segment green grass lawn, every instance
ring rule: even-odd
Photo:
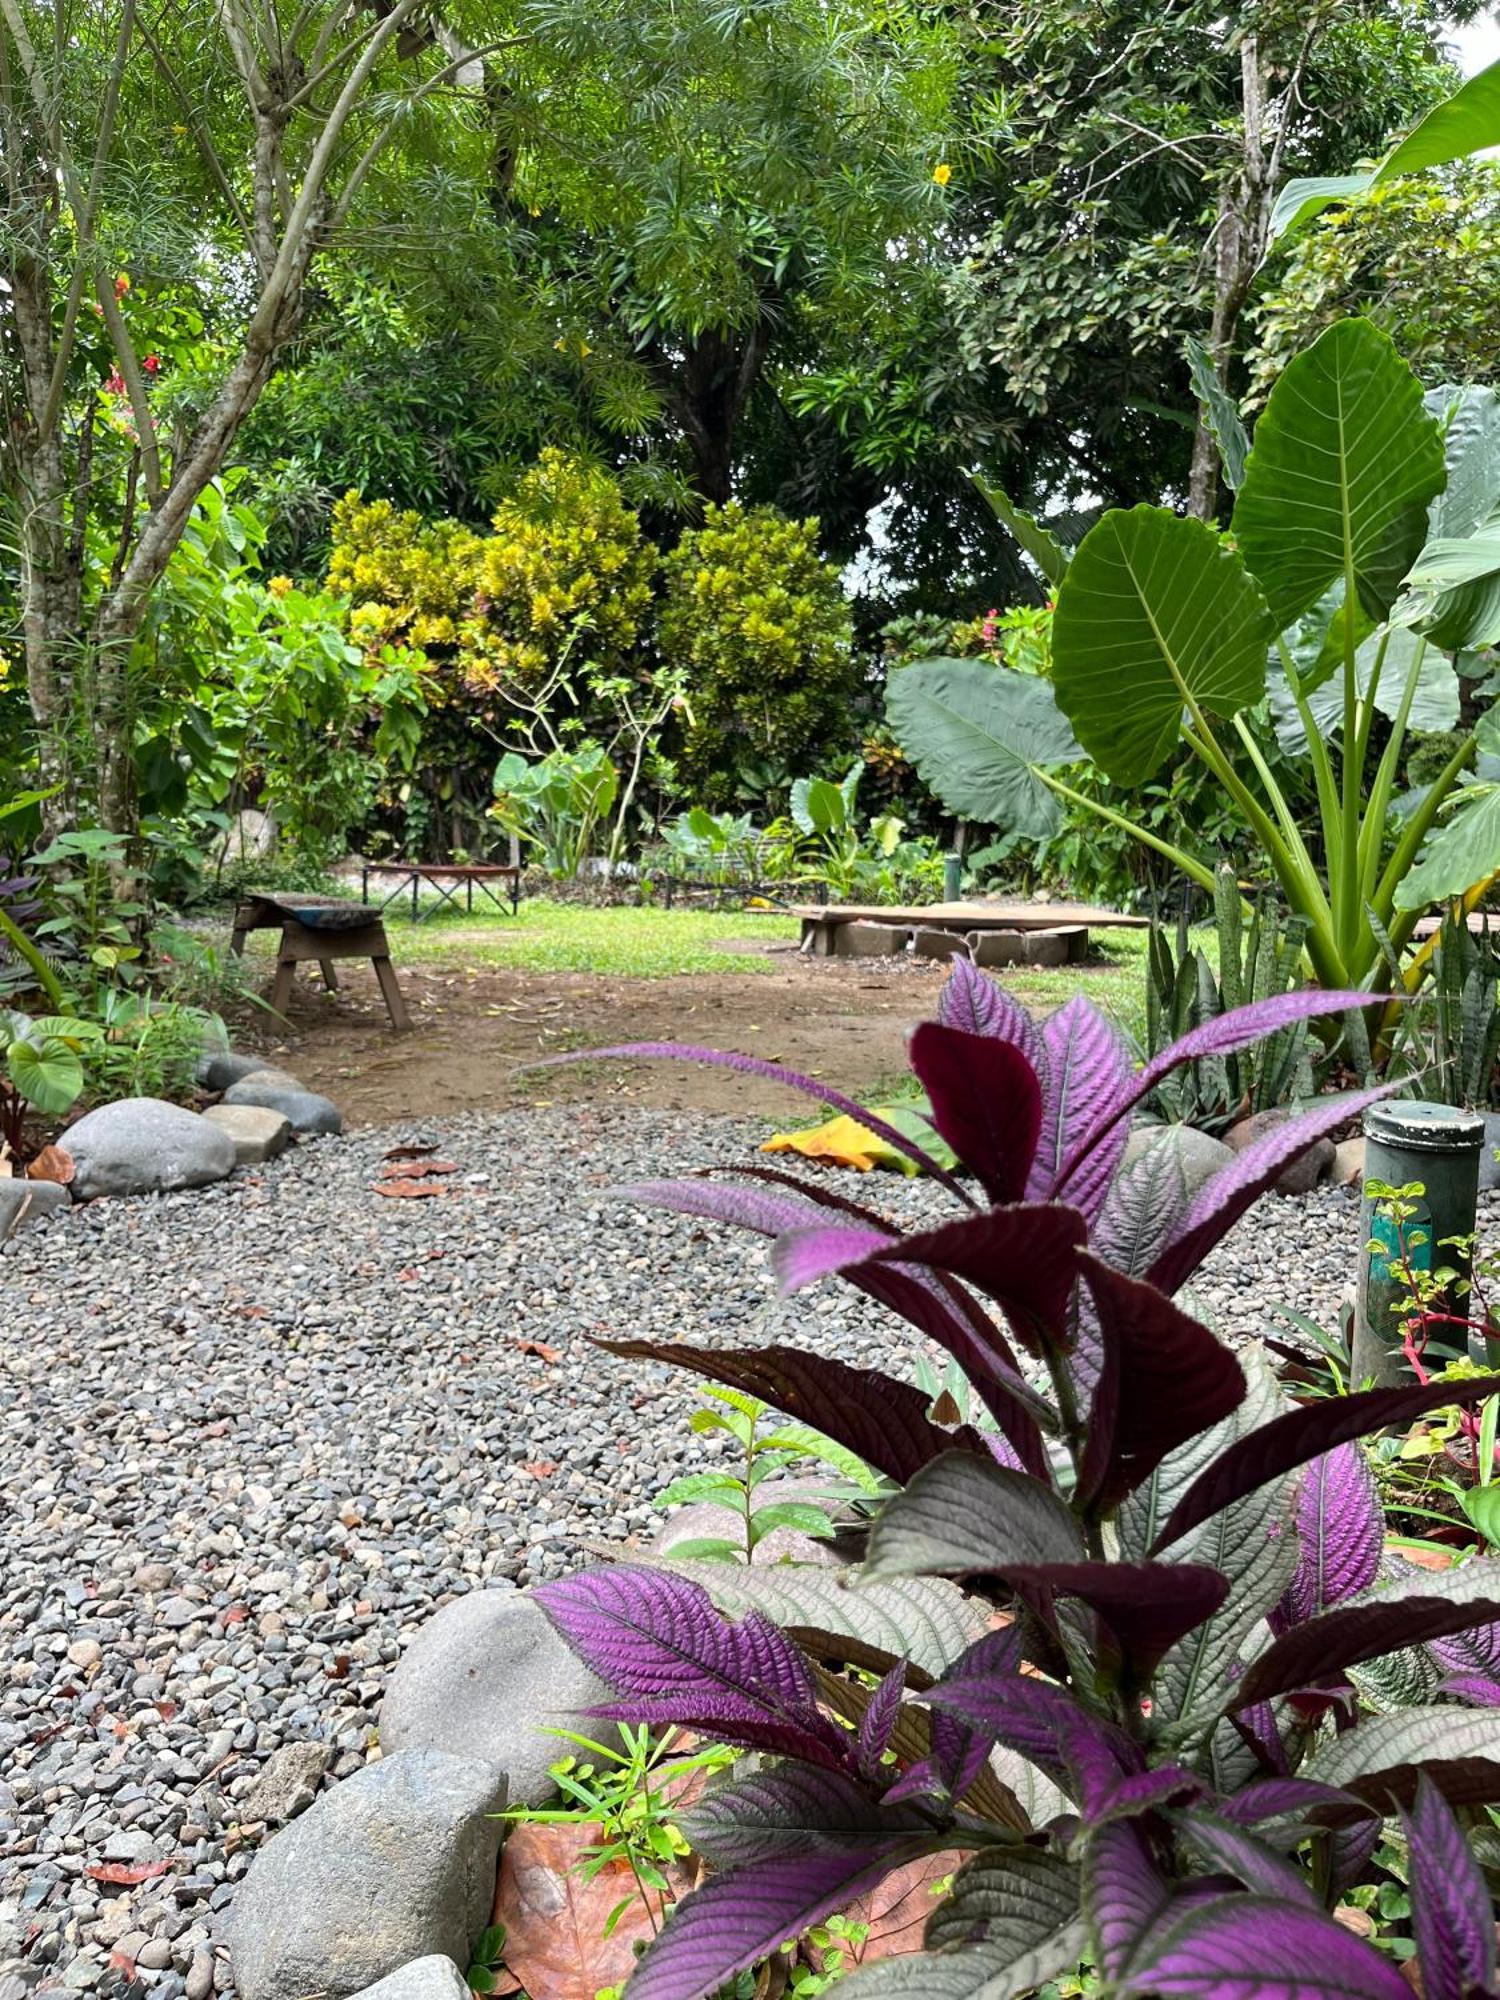
[[[799,926],[794,918],[775,914],[727,913],[654,907],[598,908],[527,898],[514,919],[497,911],[444,914],[414,925],[396,904],[386,911],[385,921],[395,963],[413,965],[462,963],[543,973],[591,972],[604,976],[657,978],[680,974],[727,972],[756,974],[770,970],[770,961],[752,952],[726,950],[726,941],[752,939],[796,940]]]

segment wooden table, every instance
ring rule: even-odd
[[[460,889],[464,892],[466,912],[472,913],[475,886],[498,909],[504,911],[507,904],[494,894],[493,883],[504,883],[508,893],[509,915],[518,914],[522,869],[518,860],[507,864],[416,864],[405,862],[362,865],[362,894],[368,903],[370,876],[396,877],[396,885],[378,906],[383,910],[410,886],[412,922],[417,923],[448,905],[457,908]],[[438,890],[438,900],[424,912],[420,909],[419,892],[424,882]]]
[[[972,931],[1084,931],[1094,928],[1148,928],[1150,919],[1093,906],[1068,903],[999,903],[986,900],[905,907],[840,905],[804,906],[797,910],[801,923],[801,950],[817,956],[835,952],[837,930],[847,923],[872,923],[896,928],[927,929],[962,934]]]
[[[367,957],[371,962],[394,1029],[407,1031],[412,1025],[391,962],[387,938],[379,910],[367,904],[340,902],[309,895],[249,891],[242,896],[235,913],[231,952],[240,956],[248,933],[261,929],[281,929],[271,1003],[273,1010],[284,1016],[290,1000],[298,964],[316,961],[329,990],[339,990],[334,961]]]

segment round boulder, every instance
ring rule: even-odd
[[[295,1077],[284,1071],[263,1068],[241,1077],[225,1093],[223,1103],[232,1106],[255,1106],[281,1113],[296,1133],[335,1135],[343,1130],[342,1114],[330,1100],[309,1090]]]
[[[77,1169],[70,1190],[77,1201],[106,1196],[128,1196],[201,1187],[225,1178],[236,1166],[234,1141],[200,1115],[158,1098],[126,1098],[95,1108],[67,1130],[64,1143]]]
[[[507,1771],[512,1806],[536,1806],[556,1793],[549,1767],[568,1754],[571,1746],[549,1731],[568,1728],[608,1741],[612,1728],[586,1716],[587,1709],[612,1699],[612,1692],[576,1658],[532,1600],[519,1592],[479,1590],[452,1601],[430,1618],[408,1647],[391,1678],[379,1715],[379,1740],[386,1751],[433,1750],[485,1760]]]

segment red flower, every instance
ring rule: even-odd
[[[154,354],[148,354],[145,358],[143,364],[144,369],[149,375],[154,376],[159,372],[161,365],[160,358]]]

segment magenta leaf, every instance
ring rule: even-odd
[[[684,1343],[624,1340],[594,1343],[607,1351],[623,1357],[664,1363],[740,1390],[835,1439],[902,1486],[933,1458],[951,1449],[989,1456],[986,1438],[967,1424],[946,1430],[928,1420],[929,1395],[879,1372],[777,1345],[753,1349],[694,1348]]]
[[[1300,1552],[1298,1570],[1273,1618],[1273,1630],[1283,1631],[1372,1586],[1378,1574],[1384,1543],[1384,1518],[1375,1481],[1362,1451],[1352,1442],[1339,1446],[1307,1466],[1298,1493],[1295,1516]]]
[[[1355,1935],[1318,1910],[1263,1895],[1232,1895],[1197,1905],[1146,1942],[1131,1961],[1120,1989],[1121,1996],[1193,1996],[1196,2000],[1328,2000],[1411,2000],[1411,1991],[1392,1963]]]
[[[1101,1210],[1129,1136],[1127,1121],[1110,1124],[1085,1158],[1080,1151],[1083,1141],[1131,1091],[1132,1069],[1128,1047],[1113,1026],[1082,995],[1075,995],[1045,1021],[1041,1032],[1047,1065],[1043,1082],[1040,1137],[1025,1193],[1032,1200],[1055,1199],[1067,1178],[1067,1199],[1092,1222]],[[1076,1155],[1079,1164],[1069,1172]]]
[[[874,1777],[879,1770],[898,1717],[905,1685],[906,1662],[902,1659],[882,1678],[874,1690],[861,1718],[857,1734],[856,1755],[859,1770],[865,1777]]]
[[[965,957],[956,957],[938,998],[938,1017],[942,1025],[971,1034],[990,1036],[1016,1045],[1040,1080],[1044,1080],[1045,1058],[1037,1029],[1026,1009],[997,983],[979,970]]]
[[[1029,1593],[1039,1587],[1080,1599],[1094,1610],[1113,1634],[1133,1682],[1143,1685],[1168,1649],[1216,1612],[1228,1596],[1231,1581],[1220,1571],[1207,1565],[1101,1561],[1080,1563],[1006,1564],[1000,1572],[1012,1585]]]
[[[895,1840],[932,1832],[931,1822],[911,1811],[899,1812],[873,1800],[863,1787],[844,1775],[788,1762],[714,1785],[683,1815],[680,1824],[693,1849],[718,1869],[740,1868],[772,1860],[822,1852],[881,1851]]]
[[[1244,1496],[1343,1443],[1450,1404],[1476,1402],[1500,1392],[1500,1376],[1492,1375],[1426,1385],[1364,1391],[1291,1411],[1237,1440],[1210,1464],[1176,1504],[1152,1546],[1153,1554]]]
[[[696,1062],[761,1076],[809,1096],[850,1117],[910,1159],[971,1207],[976,1205],[961,1184],[915,1141],[837,1090],[816,1079],[760,1058],[691,1044],[672,1042],[644,1042],[611,1045],[547,1058],[538,1067],[607,1059],[662,1059]]]
[[[1281,1776],[1252,1781],[1224,1801],[1221,1809],[1225,1817],[1250,1826],[1274,1819],[1296,1816],[1308,1818],[1318,1814],[1325,1820],[1348,1809],[1364,1814],[1368,1811],[1354,1795],[1335,1787],[1294,1776]]]
[[[532,1594],[562,1637],[598,1676],[628,1700],[598,1710],[619,1719],[670,1722],[834,1768],[845,1764],[850,1740],[820,1713],[812,1669],[789,1638],[757,1612],[732,1622],[716,1610],[706,1590],[681,1576],[623,1565],[614,1569],[584,1572],[538,1587]]]
[[[1095,1508],[1109,1508],[1146,1480],[1169,1452],[1228,1416],[1244,1399],[1247,1384],[1239,1362],[1215,1337],[1151,1285],[1128,1277],[1084,1252],[1079,1261],[1094,1304],[1100,1362],[1079,1484],[1080,1500]]]
[[[1425,1776],[1418,1777],[1412,1809],[1401,1813],[1409,1847],[1412,1923],[1425,2000],[1470,2000],[1471,1994],[1490,1992],[1496,1969],[1496,1927],[1488,1886],[1465,1835],[1448,1804]]]
[[[1334,1826],[1329,1838],[1328,1885],[1330,1894],[1337,1896],[1364,1879],[1369,1861],[1380,1843],[1384,1830],[1378,1818],[1367,1816],[1349,1823]]]
[[[1169,1294],[1179,1289],[1248,1209],[1275,1185],[1284,1170],[1316,1142],[1401,1085],[1392,1083],[1379,1089],[1330,1098],[1315,1109],[1277,1125],[1247,1147],[1203,1185],[1148,1272],[1150,1282]]]
[[[1078,1271],[1078,1252],[1086,1240],[1086,1221],[1077,1211],[1066,1206],[1021,1204],[990,1209],[892,1242],[874,1232],[840,1225],[817,1225],[789,1232],[774,1243],[771,1258],[784,1294],[836,1273],[857,1273],[866,1265],[896,1264],[934,1269],[974,1285],[1002,1306],[1019,1340],[1032,1352],[1040,1352],[1043,1338],[1060,1345],[1068,1339],[1068,1305]]]
[[[958,1717],[939,1707],[931,1711],[932,1772],[936,1790],[961,1799],[987,1765],[992,1738],[984,1731],[972,1729]],[[984,1676],[1007,1678],[1019,1674],[1022,1656],[1019,1631],[1012,1625],[986,1633],[965,1650],[947,1671],[950,1678],[961,1680]]]
[[[1205,1021],[1158,1055],[1135,1075],[1128,1090],[1104,1110],[1070,1158],[1057,1185],[1057,1195],[1064,1195],[1094,1148],[1173,1070],[1200,1056],[1231,1054],[1299,1021],[1385,1002],[1386,996],[1364,992],[1307,989],[1280,995],[1233,1010]]]
[[[1151,1928],[1167,1904],[1169,1892],[1139,1825],[1121,1820],[1099,1829],[1088,1841],[1082,1868],[1083,1903],[1100,1972],[1112,1982],[1122,1975],[1140,1938]]]
[[[1035,1676],[1016,1673],[954,1670],[944,1676],[922,1697],[934,1710],[951,1712],[970,1728],[1031,1760],[1067,1789],[1076,1783],[1070,1769],[1070,1754],[1077,1755],[1077,1732],[1081,1722],[1093,1730],[1117,1757],[1119,1769],[1129,1768],[1134,1750],[1129,1739],[1112,1725],[1087,1718],[1067,1691]]]
[[[770,1236],[820,1220],[819,1205],[805,1192],[778,1194],[725,1181],[696,1177],[685,1179],[664,1179],[624,1184],[609,1190],[617,1198],[688,1215],[723,1222]],[[868,1227],[883,1228],[878,1216],[868,1215]]]
[[[877,1885],[892,1868],[926,1849],[927,1844],[908,1836],[873,1854],[868,1846],[845,1852],[805,1853],[741,1869],[714,1878],[675,1905],[664,1928],[639,1961],[629,1983],[630,2000],[705,2000],[727,1981]]]
[[[1482,1707],[1500,1707],[1500,1682],[1482,1674],[1452,1674],[1439,1682],[1437,1692],[1471,1706]]]
[[[1439,1576],[1424,1572],[1338,1605],[1289,1629],[1252,1663],[1234,1696],[1234,1706],[1314,1686],[1362,1662],[1403,1647],[1415,1646],[1500,1617],[1500,1563],[1476,1563]]]
[[[933,1125],[960,1160],[976,1175],[992,1203],[1016,1202],[1025,1192],[1042,1120],[1042,1099],[1037,1077],[1022,1051],[1014,1043],[929,1022],[917,1026],[908,1043],[911,1065],[927,1094]]]

